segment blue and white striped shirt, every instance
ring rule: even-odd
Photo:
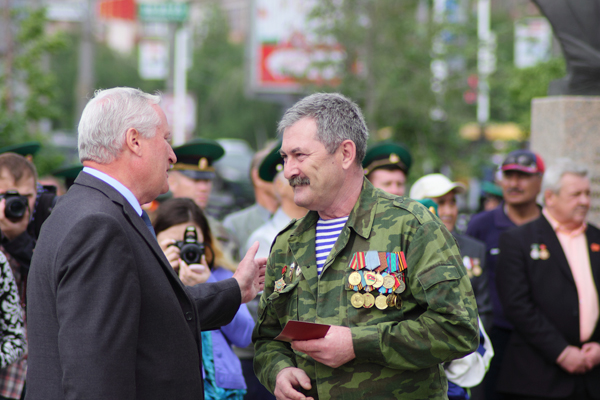
[[[323,269],[324,264],[348,219],[348,215],[340,218],[328,220],[324,220],[320,218],[317,222],[316,231],[316,257],[318,274],[320,275]]]

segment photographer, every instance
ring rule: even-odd
[[[37,180],[37,172],[34,165],[24,157],[15,153],[2,153],[0,157],[0,219],[1,245],[12,258],[11,263],[17,282],[21,280],[19,275],[26,275],[28,271],[36,241],[42,224],[48,216],[56,200],[55,192],[46,187],[38,187]]]
[[[225,257],[212,235],[205,215],[192,199],[186,198],[173,198],[162,203],[158,209],[153,223],[158,242],[174,270],[178,273],[181,280],[187,287],[205,282],[216,282],[232,277],[235,265]],[[221,399],[242,400],[247,389],[242,373],[241,363],[231,348],[232,344],[242,348],[250,344],[254,322],[245,304],[242,304],[231,323],[216,330],[202,333],[202,364],[204,371],[204,394],[206,400]]]

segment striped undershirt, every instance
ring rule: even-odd
[[[348,215],[340,218],[328,220],[319,219],[316,228],[316,257],[318,274],[320,275],[326,260],[348,219]]]

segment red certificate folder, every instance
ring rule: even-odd
[[[323,338],[327,333],[331,325],[297,321],[289,321],[286,325],[283,330],[275,339],[281,341],[290,342],[294,340],[309,340]]]

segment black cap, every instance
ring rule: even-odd
[[[225,151],[219,143],[211,139],[197,138],[173,149],[178,161],[172,168],[181,173],[194,180],[212,180],[215,176],[215,170],[212,164],[224,155]]]
[[[274,179],[278,172],[283,171],[283,159],[280,153],[282,142],[278,141],[273,148],[269,153],[263,160],[259,166],[258,172],[261,179],[267,182],[273,182]]]
[[[4,147],[0,149],[0,154],[10,152],[15,153],[21,155],[25,157],[30,155],[32,156],[36,154],[40,150],[41,146],[40,142],[34,141],[23,143]]]
[[[396,167],[401,170],[407,175],[410,169],[412,162],[412,158],[408,150],[402,145],[398,143],[387,141],[380,142],[368,148],[362,164],[366,175],[367,175],[377,168],[388,167]]]

